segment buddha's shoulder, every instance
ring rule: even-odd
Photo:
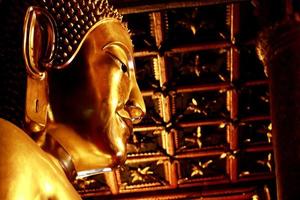
[[[19,189],[22,183],[22,188],[28,189],[26,185],[32,184],[33,181],[36,181],[34,174],[36,160],[42,155],[39,148],[23,130],[19,128],[15,125],[10,122],[3,119],[0,119],[0,180],[0,195],[1,199],[16,199],[17,192],[23,192]],[[30,191],[27,192],[30,193]]]
[[[49,197],[47,196],[55,197],[55,199],[80,199],[80,198],[65,176],[62,170],[58,168],[46,153],[21,129],[12,123],[2,119],[0,119],[0,199],[10,200],[13,199],[19,199],[19,194],[26,195],[28,196],[22,196],[22,199],[49,199],[44,197]],[[40,198],[34,198],[39,194]]]
[[[23,155],[27,157],[33,153],[40,154],[42,153],[42,151],[34,141],[21,129],[12,123],[6,120],[0,118],[0,150],[1,156],[2,158],[15,156],[18,154]]]
[[[9,173],[3,170],[3,166],[7,166],[4,168],[10,168],[11,172],[15,173],[20,170],[30,170],[30,168],[26,168],[26,166],[32,166],[37,163],[44,163],[46,156],[45,152],[41,148],[21,129],[12,123],[6,120],[0,118],[0,158],[1,156],[0,163],[0,169],[2,173],[1,175]]]

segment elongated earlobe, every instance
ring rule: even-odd
[[[36,7],[29,7],[26,14],[24,24],[23,53],[26,66],[27,74],[26,108],[25,115],[25,120],[29,133],[41,133],[45,129],[47,122],[47,113],[49,108],[48,93],[47,69],[51,67],[55,52],[56,33],[54,21],[49,13],[44,9]],[[34,137],[38,137],[40,136],[32,135]]]

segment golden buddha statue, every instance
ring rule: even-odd
[[[126,156],[126,141],[132,130],[132,124],[140,121],[145,113],[145,105],[135,78],[133,54],[133,46],[127,29],[121,21],[121,16],[108,4],[107,0],[34,0],[27,10],[24,22],[23,52],[27,73],[27,83],[25,117],[26,127],[24,131],[5,119],[0,119],[0,182],[0,200],[27,199],[81,199],[71,183],[77,178],[84,177],[110,170],[124,163]]]

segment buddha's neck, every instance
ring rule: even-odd
[[[53,138],[50,134],[46,134],[44,142],[42,146],[41,147],[44,151],[48,153],[57,160],[57,161],[65,173],[68,179],[72,182],[74,181],[77,175],[71,155],[64,149],[62,145]]]

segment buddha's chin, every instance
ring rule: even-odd
[[[114,134],[113,133],[114,137],[110,138],[111,147],[111,151],[109,152],[109,156],[111,156],[111,162],[109,163],[109,167],[114,168],[115,168],[125,163],[127,157],[127,153],[126,146],[128,139],[132,131],[131,130],[131,129],[126,127],[125,129],[123,128],[116,133],[118,134]]]
[[[89,156],[89,158],[81,158],[81,159],[80,163],[76,163],[75,166],[77,172],[82,171],[98,171],[99,173],[111,171],[113,169],[115,169],[124,164],[126,160],[126,153],[122,154],[110,155],[104,155],[104,154],[100,157],[97,155]]]

